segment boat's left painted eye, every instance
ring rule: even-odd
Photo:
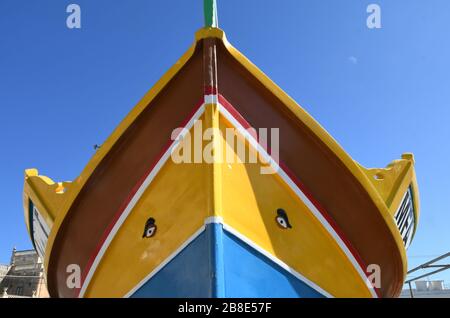
[[[278,225],[283,229],[288,229],[292,228],[292,227],[289,221],[286,211],[280,208],[280,209],[277,210],[277,215],[275,219]]]
[[[288,227],[286,220],[283,217],[279,216],[276,219],[277,222],[282,228],[287,229]]]

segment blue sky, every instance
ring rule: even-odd
[[[418,232],[408,252],[411,267],[450,250],[450,216],[446,205],[450,196],[449,144],[450,136],[450,43],[449,38],[450,0],[385,0],[379,1],[353,0],[219,0],[219,22],[231,43],[247,56],[321,123],[338,141],[352,157],[367,167],[382,167],[405,152],[414,152],[421,197],[421,217]],[[8,263],[12,248],[25,249],[31,247],[23,220],[22,197],[23,169],[34,167],[56,180],[72,180],[79,174],[94,152],[93,145],[102,143],[120,121],[149,89],[193,42],[195,31],[203,25],[202,0],[151,1],[147,0],[122,1],[0,0],[0,164],[2,171],[0,222],[0,263]],[[66,26],[66,7],[71,3],[80,4],[82,11],[82,30],[69,30]],[[366,7],[371,3],[380,4],[382,11],[382,29],[372,31],[366,27]],[[434,276],[450,282],[450,273]]]

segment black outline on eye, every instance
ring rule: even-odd
[[[155,223],[155,219],[151,217],[147,220],[147,221],[144,228],[143,238],[149,238],[154,237],[157,231],[157,227]],[[149,236],[147,234],[148,230],[152,229],[152,228],[154,229],[153,233]]]
[[[289,221],[289,219],[286,212],[282,209],[281,208],[277,210],[277,215],[275,218],[275,220],[279,227],[283,229],[291,229],[292,227],[292,226]],[[284,226],[279,222],[278,218],[280,218],[285,222],[286,226]]]

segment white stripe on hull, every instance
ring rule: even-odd
[[[96,256],[94,261],[84,281],[78,297],[83,297],[92,278],[97,268],[107,249],[120,228],[144,193],[160,170],[170,157],[172,152],[178,145],[181,142],[182,138],[177,138],[171,145],[160,159],[156,165],[152,170],[133,197],[115,224],[101,248]],[[179,137],[184,137],[204,112],[204,103],[196,112],[189,121],[185,127],[186,129],[182,130]]]
[[[242,135],[248,140],[249,144],[258,151],[277,173],[290,187],[294,192],[308,208],[316,219],[322,224],[327,231],[333,238],[357,271],[363,281],[368,285],[368,289],[373,297],[378,297],[373,287],[369,287],[368,279],[365,273],[347,246],[333,228],[308,198],[279,165],[247,130],[228,111],[225,107],[218,102],[217,95],[205,95],[203,104],[189,121],[182,131],[182,137],[192,128],[195,123],[205,111],[205,106],[209,104],[217,104],[220,113],[237,128]],[[172,152],[183,138],[177,138],[171,145],[161,158],[140,187],[116,223],[103,244],[91,267],[79,293],[79,297],[83,297],[98,266],[106,251],[119,230],[145,191],[150,185],[154,178],[170,157]],[[212,223],[219,223],[223,225],[226,230],[244,241],[301,280],[322,294],[328,297],[333,297],[331,295],[277,258],[252,242],[244,236],[227,225],[220,219],[215,219],[207,218]],[[154,275],[172,259],[186,246],[202,232],[206,228],[203,226],[191,237],[184,243],[148,276],[129,292],[124,297],[128,297]]]
[[[213,224],[217,224],[222,225],[223,229],[242,241],[269,259],[307,285],[326,297],[333,298],[333,296],[322,288],[299,273],[272,254],[266,251],[248,238],[230,226],[225,224],[222,217],[210,217],[205,220],[204,225],[189,238],[182,245],[147,276],[123,297],[125,298],[129,298],[136,292],[146,283],[152,278],[192,242],[206,230],[206,225]]]

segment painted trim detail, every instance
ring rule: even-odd
[[[331,235],[348,258],[359,274],[364,281],[368,283],[368,278],[363,268],[362,262],[358,256],[356,251],[352,251],[342,237],[343,235],[338,233],[336,226],[331,225],[324,212],[320,211],[321,209],[306,195],[298,181],[293,176],[288,174],[282,162],[277,163],[270,155],[249,132],[245,129],[246,124],[241,124],[243,119],[242,117],[241,122],[237,119],[228,111],[232,106],[228,103],[223,103],[229,107],[226,107],[219,103],[219,110],[239,131],[264,158],[265,162],[268,162],[277,173],[290,187],[308,208],[311,213],[315,216]],[[369,288],[372,296],[376,298],[379,296],[375,288]],[[234,108],[230,111],[237,112]]]
[[[281,162],[277,163],[250,133],[243,127],[247,125],[241,115],[227,102],[223,96],[214,94],[204,96],[204,102],[198,109],[194,110],[194,115],[187,122],[179,137],[175,139],[165,151],[161,157],[134,194],[130,195],[131,199],[126,205],[124,209],[111,227],[109,233],[106,233],[105,239],[94,254],[91,263],[87,269],[87,273],[82,281],[82,286],[77,297],[83,297],[96,270],[110,244],[134,207],[164,164],[170,157],[172,151],[180,142],[183,136],[192,128],[194,124],[202,115],[205,111],[205,106],[211,104],[216,104],[220,113],[238,129],[239,131],[276,171],[279,175],[308,208],[313,215],[322,225],[335,241],[349,260],[365,283],[368,283],[368,279],[363,267],[362,263],[356,251],[352,251],[351,247],[344,237],[330,221],[322,210],[306,191],[303,191],[300,184]],[[291,273],[312,287],[328,297],[334,297],[291,268],[286,264],[271,254],[259,247],[244,236],[225,224],[221,217],[209,217],[204,224],[217,223],[223,224],[225,229]],[[182,250],[189,243],[184,243],[173,254],[147,276],[145,280],[149,279]],[[190,242],[206,228],[203,226],[190,238],[185,242]],[[376,289],[367,287],[373,297],[379,297]],[[125,296],[127,296],[139,287],[136,287]],[[144,282],[140,282],[137,286],[141,286]]]
[[[100,243],[101,245],[100,249],[96,252],[95,258],[90,266],[86,276],[82,281],[82,286],[80,291],[78,297],[83,297],[96,270],[107,249],[120,228],[139,200],[167,160],[170,158],[172,152],[178,145],[182,139],[194,125],[204,112],[204,104],[202,104],[195,112],[193,116],[189,119],[187,123],[176,139],[175,139],[157,162],[126,206],[126,207],[120,214],[119,218],[115,221],[114,225],[103,242]]]

